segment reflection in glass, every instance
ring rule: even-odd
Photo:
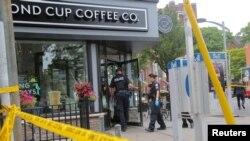
[[[52,91],[60,91],[61,95],[60,97],[61,104],[66,102],[71,103],[75,102],[74,97],[74,92],[73,88],[74,84],[78,81],[88,81],[87,63],[86,48],[86,43],[77,43],[49,42],[28,42],[18,41],[16,47],[17,45],[17,60],[19,79],[19,84],[21,89],[25,89],[31,92],[37,92],[31,94],[36,96],[39,102],[36,104],[41,105],[48,104],[50,98],[48,93]],[[32,89],[38,89],[39,87],[39,92]],[[28,85],[30,87],[24,87]]]

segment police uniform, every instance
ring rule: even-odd
[[[120,124],[121,124],[122,131],[126,131],[128,119],[130,117],[128,117],[129,99],[129,95],[128,86],[130,82],[130,81],[125,75],[121,74],[117,74],[116,76],[112,78],[110,85],[111,88],[115,88],[116,92],[117,102],[116,106],[118,111],[119,111]]]
[[[149,128],[147,130],[152,132],[153,130],[154,132],[155,124],[156,120],[160,125],[160,129],[159,127],[158,130],[166,129],[166,125],[165,125],[160,109],[161,111],[161,105],[162,107],[161,103],[157,106],[155,105],[156,95],[158,90],[159,92],[160,88],[160,84],[158,82],[154,81],[150,86],[150,91],[149,96],[151,99],[150,107],[151,109],[150,119]]]

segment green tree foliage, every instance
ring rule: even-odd
[[[248,42],[250,42],[250,22],[249,22],[246,27],[242,28],[238,34],[237,32],[237,36],[241,36],[241,42],[244,44]]]
[[[201,28],[201,33],[202,31],[203,38],[206,44],[207,48],[209,52],[220,52],[224,50],[223,37],[223,31],[218,29],[219,28],[213,27],[203,27],[205,28]],[[233,42],[233,37],[231,32],[226,32],[227,45],[228,44]],[[199,52],[198,49],[197,43],[195,41],[194,49],[195,47],[195,52]]]
[[[132,54],[134,55],[133,58],[138,58],[140,63],[139,66],[140,64],[140,69],[144,70],[145,69],[146,69],[148,64],[150,63],[151,57],[150,53],[147,51],[151,51],[148,49],[146,50],[144,50],[140,53]]]
[[[230,55],[230,59],[231,75],[235,76],[234,77],[234,80],[240,80],[241,76],[241,72],[240,68],[245,67],[246,63],[246,59],[245,48],[238,48],[234,49],[228,50],[228,54]]]
[[[160,42],[156,45],[149,49],[144,50],[139,56],[139,59],[144,62],[140,62],[141,66],[142,65],[149,62],[147,60],[155,61],[165,73],[166,71],[166,64],[171,61],[177,58],[178,57],[185,55],[185,37],[183,23],[177,19],[177,14],[175,10],[168,7],[165,8],[158,11],[161,14],[165,14],[171,17],[172,18],[173,26],[172,31],[166,34],[160,34]]]

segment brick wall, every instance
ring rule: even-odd
[[[90,117],[90,130],[96,131],[100,131],[100,121],[99,117]]]
[[[250,43],[249,43],[247,44],[246,45],[246,66],[250,66]]]

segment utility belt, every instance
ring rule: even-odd
[[[132,94],[132,92],[128,90],[119,90],[115,93],[120,94],[126,94],[124,95],[131,96]]]
[[[149,94],[148,97],[148,99],[152,100],[152,101],[156,99],[156,95],[154,94]],[[159,99],[161,102],[161,97],[159,95]]]
[[[128,90],[118,90],[117,93],[129,92],[128,91]]]
[[[156,99],[155,98],[155,94],[149,93],[148,98],[152,100]]]

